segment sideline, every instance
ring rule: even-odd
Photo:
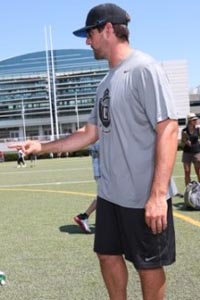
[[[95,194],[91,193],[78,192],[70,191],[49,190],[41,189],[33,189],[13,188],[6,188],[0,187],[0,191],[4,191],[15,192],[17,191],[22,192],[40,192],[65,194],[76,195],[90,197],[95,197]],[[184,215],[180,213],[173,211],[173,213],[174,217],[178,218],[182,220],[195,226],[200,227],[200,221],[195,220],[190,217]]]

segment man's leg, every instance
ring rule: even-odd
[[[113,255],[100,255],[98,254],[102,275],[109,294],[110,300],[126,300],[127,298],[127,291],[128,273],[126,265],[124,260],[122,256],[118,255],[119,256]]]
[[[183,164],[184,168],[185,182],[185,186],[187,186],[191,181],[191,176],[190,178],[191,170],[191,163],[185,163]]]
[[[194,163],[194,167],[197,177],[198,182],[200,182],[200,166],[199,161],[198,163]]]
[[[141,282],[142,291],[143,295],[143,300],[164,300],[165,292],[166,281],[165,274],[163,268],[155,268],[157,269],[153,269],[139,270],[139,274]]]
[[[85,212],[87,214],[88,218],[89,218],[89,217],[96,209],[97,203],[97,199],[94,199],[90,205]]]

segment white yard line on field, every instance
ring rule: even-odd
[[[76,184],[80,184],[91,183],[95,181],[93,180],[84,180],[82,181],[72,181],[58,182],[42,183],[29,183],[31,184],[27,183],[16,184],[4,185],[0,185],[0,189],[3,188],[21,187],[23,187],[38,186],[55,185],[60,185],[64,184],[62,185]]]
[[[18,174],[33,173],[39,173],[56,172],[62,171],[65,169],[61,168],[63,169],[48,169],[42,170],[36,169],[38,170],[31,168],[30,170],[26,169],[23,169],[23,171],[20,169],[19,169],[15,171],[20,173]],[[80,168],[81,167],[77,168],[66,168],[66,171],[73,171],[88,170],[92,170],[92,168],[90,167],[84,167]],[[11,174],[13,174],[13,170],[9,171],[3,172],[0,172],[0,175]],[[14,174],[16,174],[15,172]]]

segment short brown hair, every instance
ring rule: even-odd
[[[118,38],[123,41],[128,41],[129,43],[129,30],[127,26],[123,24],[114,24],[113,26],[114,32],[117,38]]]
[[[114,32],[117,38],[118,38],[123,41],[128,41],[129,43],[129,30],[127,26],[123,24],[112,24]],[[105,29],[105,24],[97,27],[96,27],[99,32],[103,31],[104,27]]]

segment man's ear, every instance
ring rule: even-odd
[[[113,33],[113,27],[112,23],[108,22],[107,24],[106,22],[105,29],[107,34]]]

